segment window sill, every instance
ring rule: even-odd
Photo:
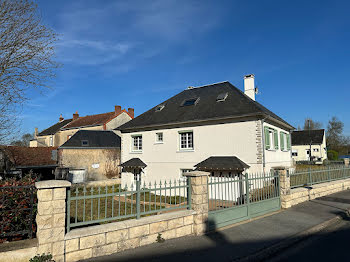
[[[144,152],[140,151],[131,151],[130,154],[142,154]]]
[[[164,144],[164,142],[156,142],[154,143],[155,145],[160,144]]]
[[[184,153],[189,152],[193,152],[196,150],[192,149],[181,149],[176,152],[178,153]]]

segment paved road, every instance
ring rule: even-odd
[[[279,255],[268,259],[269,262],[287,261],[288,262],[296,261],[300,262],[305,261],[350,261],[349,245],[350,233],[350,217],[344,217],[339,222],[327,228],[318,234],[309,238],[290,248],[284,251]]]

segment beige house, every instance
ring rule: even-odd
[[[78,113],[74,113],[72,119],[64,119],[61,114],[59,118],[59,122],[53,125],[39,133],[38,132],[36,127],[35,131],[35,135],[34,140],[30,141],[30,147],[46,147],[51,146],[58,147],[63,144],[79,130],[112,130],[129,121],[134,118],[134,109],[129,107],[127,112],[124,108],[122,111],[121,106],[115,106],[115,111],[101,114],[91,115],[80,117]]]
[[[327,159],[327,155],[326,140],[325,132],[324,128],[319,130],[314,130],[292,131],[292,156],[295,161],[311,161],[323,163],[322,162]]]
[[[290,131],[294,129],[291,125],[263,106],[255,101],[255,94],[254,75],[247,75],[244,80],[244,93],[229,82],[218,83],[199,87],[191,87],[158,105],[118,128],[122,133],[122,148],[121,159],[122,163],[137,157],[147,166],[143,169],[142,177],[146,183],[166,179],[183,179],[183,173],[194,169],[208,171],[215,175],[229,173],[239,173],[245,170],[252,172],[258,172],[269,171],[275,167],[282,167],[291,168],[292,164],[290,137]],[[129,183],[133,178],[133,174],[122,172],[122,183]]]
[[[114,131],[94,130],[79,130],[66,142],[58,148],[58,162],[59,166],[69,168],[71,173],[74,173],[74,170],[78,170],[82,172],[85,177],[85,180],[101,180],[119,177],[120,171],[120,137]]]

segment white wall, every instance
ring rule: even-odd
[[[196,164],[206,159],[211,156],[236,156],[250,166],[248,172],[263,172],[263,165],[257,161],[258,150],[257,139],[257,133],[262,131],[257,129],[257,121],[247,121],[241,122],[211,125],[148,131],[129,133],[122,133],[122,148],[121,161],[124,162],[132,158],[139,158],[147,164],[142,178],[146,183],[167,179],[181,179],[181,173],[180,169],[191,169]],[[290,152],[272,151],[266,154],[267,165],[270,167],[275,166],[280,166],[284,164],[290,167],[291,163]],[[179,150],[179,131],[185,131],[192,130],[194,138],[194,150],[190,151],[183,151]],[[132,135],[142,134],[143,149],[141,153],[135,153],[131,151]],[[163,132],[163,136],[164,142],[158,145],[155,141],[157,132]],[[122,183],[131,182],[133,177],[124,173],[122,177]]]
[[[287,167],[291,167],[292,163],[291,150],[288,150],[282,151],[281,148],[280,133],[281,131],[289,134],[289,131],[280,128],[268,123],[264,122],[264,126],[272,128],[277,130],[279,146],[279,149],[275,149],[271,147],[271,149],[267,150],[264,147],[265,153],[265,164],[266,162],[265,171],[268,172],[271,168],[275,167],[279,167],[282,166]],[[284,146],[287,147],[287,145]]]
[[[131,120],[132,118],[125,112],[123,112],[115,118],[106,123],[106,130],[112,130]]]

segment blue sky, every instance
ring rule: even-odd
[[[333,114],[345,123],[345,134],[350,135],[349,85],[348,80],[350,69],[350,20],[348,16],[350,1],[189,1],[162,0],[150,1],[115,1],[71,0],[49,1],[39,0],[38,4],[44,21],[59,34],[60,40],[57,46],[57,59],[63,64],[52,84],[53,89],[42,93],[34,92],[30,93],[31,100],[22,107],[22,133],[33,132],[35,126],[41,130],[57,122],[60,114],[69,119],[76,110],[82,115],[113,111],[115,105],[134,107],[136,116],[190,86],[198,86],[227,80],[243,90],[243,75],[253,73],[260,91],[257,100],[296,127],[303,124],[305,118],[309,117],[322,122],[324,128]]]

